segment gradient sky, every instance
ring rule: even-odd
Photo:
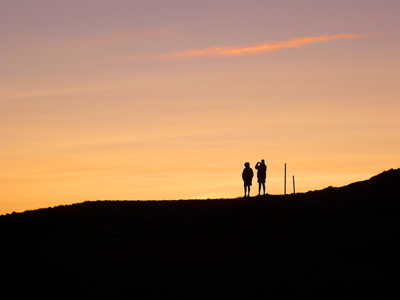
[[[296,191],[302,192],[364,180],[384,170],[400,167],[400,85],[400,1],[396,0],[192,0],[0,0],[0,160],[0,214],[100,199],[154,200],[198,198],[237,197],[243,194],[241,174],[244,162],[249,161],[252,167],[263,157],[268,165],[267,193],[283,194],[283,165],[288,164],[288,177],[296,176]],[[256,194],[257,185],[253,183],[252,195]]]

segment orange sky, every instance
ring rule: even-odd
[[[237,197],[243,194],[241,175],[244,162],[249,161],[252,166],[263,157],[268,165],[267,193],[283,194],[283,165],[288,164],[288,177],[296,176],[296,191],[302,192],[364,180],[387,169],[400,167],[399,77],[400,22],[397,16],[400,6],[399,1],[313,1],[258,1],[254,0],[180,1],[175,0],[123,1],[93,0],[71,1],[28,0],[14,1],[4,0],[0,5],[1,66],[0,113],[1,160],[0,177],[0,214],[98,199],[131,200]],[[256,184],[251,193],[256,195]]]

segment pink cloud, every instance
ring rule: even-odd
[[[366,36],[366,34],[353,34],[343,33],[345,34],[327,35],[312,37],[302,37],[296,38],[286,41],[274,42],[246,47],[213,47],[202,49],[182,51],[178,51],[164,54],[158,54],[147,56],[132,56],[131,59],[146,58],[172,59],[201,57],[223,57],[242,56],[257,55],[290,48],[296,48],[315,43],[337,40],[348,40],[360,38]]]

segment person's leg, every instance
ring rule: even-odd
[[[260,195],[261,189],[261,183],[259,183],[258,190],[258,195]]]
[[[263,193],[265,196],[265,183],[266,182],[262,183],[263,189]]]
[[[244,187],[244,197],[246,197],[247,188],[245,184]]]
[[[250,186],[248,186],[248,197],[250,197]]]

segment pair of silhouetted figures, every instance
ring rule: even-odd
[[[246,162],[244,165],[245,167],[242,173],[242,178],[244,182],[244,197],[250,197],[250,188],[252,184],[252,181],[254,174],[249,162]],[[265,196],[265,189],[266,175],[267,167],[265,163],[264,159],[262,159],[261,162],[257,162],[256,166],[255,164],[255,169],[257,169],[257,180],[258,178],[259,187],[258,191],[259,191],[258,195],[260,195],[261,191],[261,187],[263,187],[263,193]]]

